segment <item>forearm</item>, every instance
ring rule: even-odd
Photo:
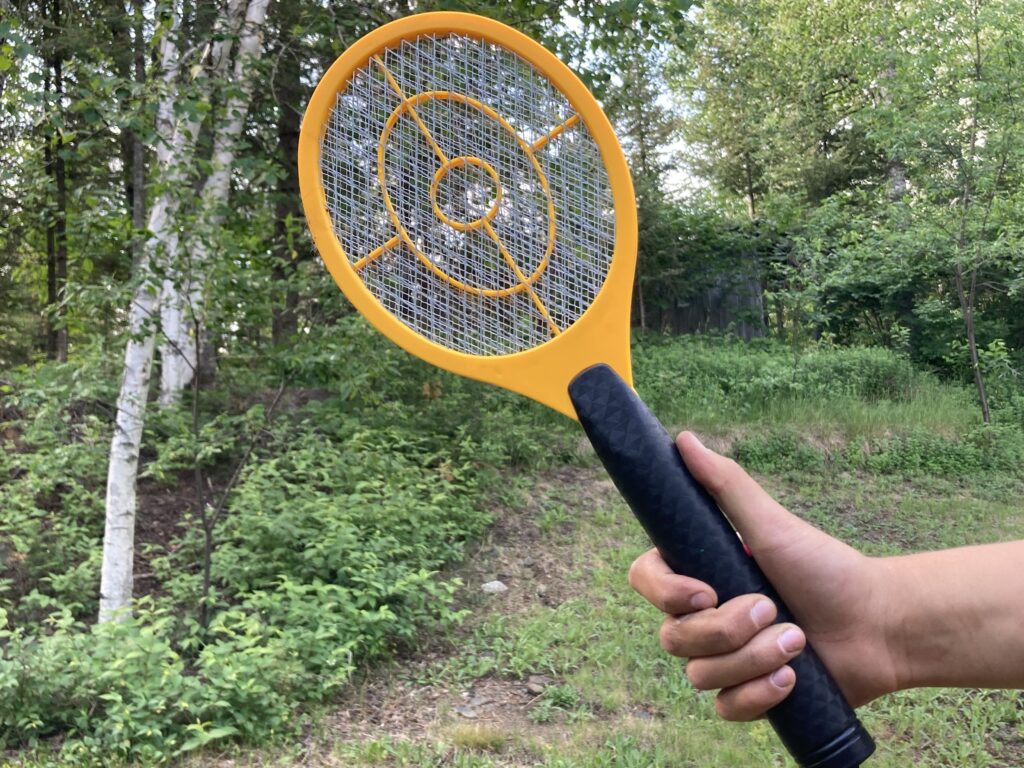
[[[1006,688],[1024,688],[1024,541],[964,548],[877,560],[886,599],[888,643],[898,661],[898,688],[937,686]]]

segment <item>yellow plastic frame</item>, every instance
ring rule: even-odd
[[[577,418],[566,391],[569,381],[584,368],[601,362],[610,365],[625,381],[632,383],[629,347],[629,316],[637,242],[637,220],[633,187],[626,161],[610,123],[589,90],[567,66],[537,42],[506,25],[488,18],[459,12],[432,12],[406,17],[376,29],[353,44],[332,65],[316,87],[305,112],[299,142],[298,166],[302,201],[314,242],[333,278],[354,306],[382,333],[409,352],[439,367],[531,397],[572,418]],[[532,349],[510,355],[480,356],[454,351],[425,338],[390,313],[365,286],[334,235],[321,178],[320,158],[322,139],[337,96],[355,72],[367,66],[375,55],[405,40],[411,41],[421,35],[454,33],[495,43],[529,62],[566,96],[598,145],[610,181],[616,219],[615,248],[606,279],[593,303],[576,322],[548,341]]]

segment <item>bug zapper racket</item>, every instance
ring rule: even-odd
[[[615,483],[673,570],[711,583],[722,601],[750,592],[766,593],[779,607],[779,622],[793,619],[713,501],[686,470],[671,438],[630,388],[629,307],[636,253],[637,221],[631,178],[611,125],[588,90],[566,66],[535,41],[493,20],[462,13],[428,13],[395,21],[363,37],[342,54],[319,83],[306,110],[300,139],[299,166],[303,206],[318,250],[337,283],[356,308],[395,343],[435,365],[527,395],[581,422]],[[852,768],[868,757],[875,746],[816,654],[809,647],[790,663],[798,675],[794,691],[767,715],[790,752],[806,768]]]

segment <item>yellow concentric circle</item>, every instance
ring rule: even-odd
[[[494,219],[498,213],[503,195],[502,182],[497,172],[492,165],[485,160],[474,156],[460,156],[451,159],[439,167],[432,180],[429,190],[429,196],[434,214],[445,224],[455,230],[464,232],[478,229]],[[480,168],[492,181],[495,189],[494,202],[482,216],[468,221],[462,221],[448,215],[443,209],[437,198],[442,181],[447,178],[449,172],[467,166]]]
[[[425,267],[441,279],[460,290],[488,297],[501,297],[528,291],[546,269],[555,246],[557,232],[555,203],[548,180],[530,144],[525,141],[508,121],[492,108],[475,99],[462,94],[445,91],[428,91],[406,97],[390,114],[381,133],[377,148],[377,164],[380,189],[386,209],[399,236]],[[438,156],[441,163],[438,174],[452,162],[435,143],[415,111],[418,106],[435,99],[465,104],[501,126],[526,156],[544,192],[548,223],[546,248],[536,269],[528,276],[507,287],[493,287],[473,286],[452,276],[436,264],[417,244],[399,217],[388,189],[386,163],[388,141],[399,120],[405,115],[414,120]],[[486,226],[498,211],[494,208],[493,215],[481,217],[474,226],[458,225],[452,228],[461,231],[483,228],[494,241],[498,239],[492,227]],[[501,181],[491,166],[487,164],[500,188]],[[447,225],[453,225],[443,213],[440,217]],[[518,277],[519,265],[509,264]],[[437,174],[430,189],[436,192]],[[498,247],[507,253],[499,241]]]

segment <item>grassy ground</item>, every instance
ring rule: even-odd
[[[664,654],[657,643],[658,612],[635,595],[624,582],[629,563],[646,545],[641,532],[598,467],[584,467],[524,478],[507,489],[507,512],[462,572],[464,604],[473,609],[472,617],[454,637],[435,639],[409,659],[375,672],[347,691],[344,708],[328,716],[304,743],[282,751],[216,756],[220,764],[495,768],[507,766],[567,768],[686,766],[702,767],[792,766],[766,721],[742,726],[715,718],[712,695],[695,692],[686,682],[682,664]],[[836,535],[876,554],[1024,537],[1024,512],[1018,503],[1024,483],[990,476],[965,483],[929,478],[914,481],[856,473],[790,472],[758,478],[790,507]],[[1024,709],[1017,693],[946,690],[924,690],[895,694],[861,709],[861,717],[880,745],[871,767],[1011,768],[1024,762]],[[510,588],[501,595],[483,595],[479,585],[498,577]]]

